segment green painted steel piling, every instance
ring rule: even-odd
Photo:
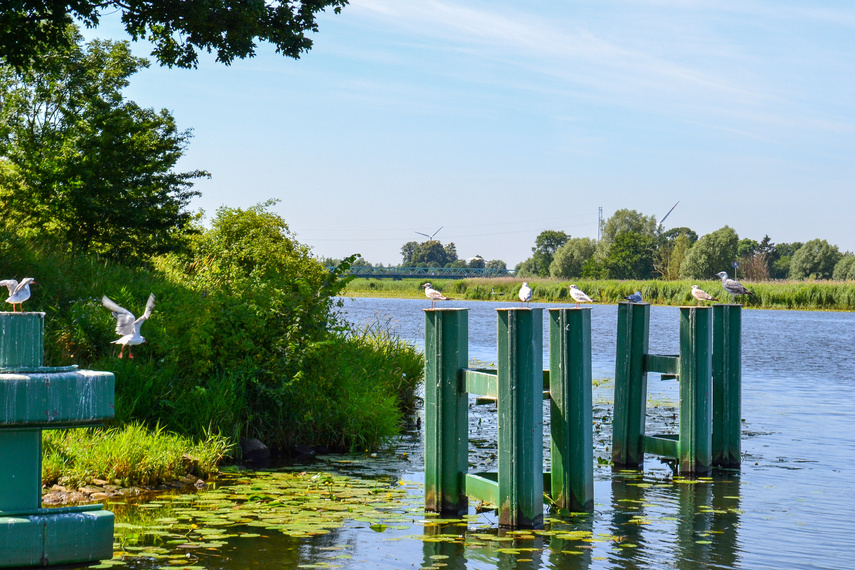
[[[468,500],[465,491],[464,477],[468,469],[468,417],[467,394],[460,387],[460,370],[468,366],[468,309],[431,309],[425,311],[425,506],[426,510],[448,514],[464,514],[468,508]]]
[[[712,459],[712,307],[680,307],[680,405],[678,459],[680,473],[699,475],[710,473]]]
[[[741,462],[741,305],[729,304],[713,305],[713,402],[712,425],[712,466],[724,468],[740,468]]]
[[[75,367],[51,368],[43,366],[44,313],[0,313],[0,449],[0,567],[25,567],[88,564],[113,557],[113,514],[97,505],[52,509],[41,508],[41,446],[43,429],[91,424],[114,416],[114,375],[108,372],[78,371]]]
[[[543,356],[543,320],[542,309],[498,309],[498,459],[499,525],[517,528],[540,528],[543,523]]]
[[[577,309],[549,309],[550,382],[551,464],[551,499],[559,508],[576,512],[583,511],[592,512],[594,504],[593,487],[593,444],[591,334],[591,308]]]
[[[619,303],[618,308],[615,381],[615,395],[613,421],[612,459],[614,470],[643,468],[644,454],[643,438],[645,427],[647,380],[647,374],[644,363],[649,344],[650,305],[645,303]]]

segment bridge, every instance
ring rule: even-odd
[[[360,266],[358,267],[351,267],[347,274],[363,278],[390,278],[394,280],[409,278],[452,279],[477,278],[514,277],[514,270],[500,269],[458,267],[380,267]],[[333,271],[334,267],[327,267],[328,271]]]

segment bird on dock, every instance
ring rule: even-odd
[[[576,303],[576,308],[579,308],[580,303],[590,303],[594,302],[591,298],[579,289],[578,289],[574,283],[569,286],[571,296]]]
[[[521,305],[522,307],[525,303],[529,303],[532,297],[532,289],[529,287],[527,282],[523,282],[518,295],[521,301]]]
[[[636,291],[634,294],[624,297],[624,299],[625,299],[631,303],[641,303],[643,299],[641,294],[640,291]]]
[[[722,286],[731,296],[731,300],[732,302],[735,295],[753,295],[753,293],[748,290],[739,282],[729,278],[726,272],[723,271],[716,274],[716,276],[720,277],[722,281]]]
[[[20,283],[14,279],[0,280],[0,286],[6,286],[10,295],[5,301],[12,304],[13,312],[16,312],[15,306],[18,305],[23,313],[22,303],[30,298],[31,293],[30,289],[30,285],[36,283],[32,277],[28,277],[23,279]]]
[[[450,299],[437,290],[432,287],[431,283],[427,282],[421,286],[425,289],[425,296],[432,301],[431,308],[436,308],[437,301],[448,300]]]
[[[137,318],[128,310],[120,306],[106,296],[103,296],[102,301],[103,306],[110,310],[117,321],[115,332],[123,336],[111,343],[122,345],[119,353],[118,358],[122,358],[125,347],[128,347],[129,353],[129,358],[134,358],[130,346],[141,344],[145,342],[145,338],[141,336],[140,331],[142,324],[150,317],[155,304],[155,296],[151,293],[146,303],[144,312],[142,316]]]
[[[718,299],[713,297],[701,289],[697,285],[693,285],[691,292],[692,296],[699,301],[699,306],[701,301],[718,301]]]

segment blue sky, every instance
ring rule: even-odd
[[[191,205],[212,215],[219,206],[248,207],[274,197],[281,201],[274,209],[318,256],[340,257],[359,252],[371,263],[399,263],[401,245],[442,228],[436,239],[455,243],[460,256],[505,260],[511,267],[529,256],[538,232],[558,229],[577,237],[596,237],[599,206],[605,218],[625,207],[660,218],[679,200],[665,227],[689,226],[701,236],[729,224],[743,237],[789,242],[823,238],[845,250],[855,250],[855,5],[847,2],[676,1],[668,0],[608,1],[354,0],[339,14],[323,14],[313,49],[297,61],[280,56],[262,44],[256,57],[226,67],[205,56],[196,71],[153,67],[134,76],[126,96],[145,106],[171,109],[181,128],[192,128],[195,135],[179,168],[210,170],[213,178],[196,183],[203,195]],[[108,19],[86,37],[127,39],[116,22]],[[148,45],[132,44],[136,55],[149,56]]]

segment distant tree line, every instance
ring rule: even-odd
[[[774,279],[820,279],[855,280],[855,253],[842,253],[837,246],[819,238],[803,243],[773,243],[767,234],[759,242],[749,238],[740,238],[733,228],[726,226],[700,237],[687,226],[663,231],[652,216],[646,216],[634,210],[622,209],[615,212],[603,225],[601,240],[583,237],[575,238],[561,231],[547,230],[538,234],[530,257],[516,266],[517,275],[524,277],[539,277],[607,279],[708,279],[721,270],[733,275],[733,262],[739,263],[736,272],[739,278],[755,281]]]

